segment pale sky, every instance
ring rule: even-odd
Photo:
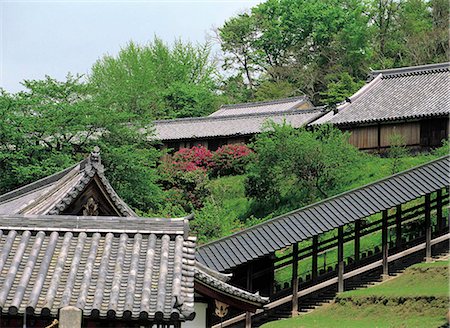
[[[151,40],[155,34],[170,43],[177,38],[194,42],[204,42],[212,27],[220,27],[227,18],[244,11],[262,1],[260,0],[223,1],[216,0],[202,1],[179,0],[175,1],[67,1],[0,0],[0,86],[10,92],[16,92],[22,89],[20,83],[25,79],[42,79],[46,74],[58,79],[63,79],[68,72],[86,74],[96,60],[104,54],[116,54],[121,47],[131,40],[141,43]]]

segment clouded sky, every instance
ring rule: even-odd
[[[66,1],[0,0],[1,47],[0,56],[0,86],[10,92],[15,92],[21,89],[20,82],[26,79],[42,79],[46,74],[58,79],[63,79],[68,72],[86,74],[96,59],[105,54],[116,54],[121,47],[131,40],[141,43],[151,40],[155,34],[169,43],[178,38],[195,42],[203,42],[213,26],[218,27],[228,18],[253,6],[261,1],[257,0],[223,1],[216,0],[204,1],[192,1],[186,0],[166,1]]]

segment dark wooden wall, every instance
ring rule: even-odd
[[[442,140],[448,137],[449,129],[449,117],[432,119],[410,122],[381,123],[373,125],[349,127],[342,130],[351,132],[349,142],[356,147],[362,150],[371,150],[387,148],[390,146],[390,136],[397,133],[403,136],[406,145],[412,147],[416,146],[422,148],[437,147],[442,144]]]

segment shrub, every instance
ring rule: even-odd
[[[244,174],[247,163],[248,164],[250,156],[252,153],[251,149],[247,146],[243,144],[228,144],[230,145],[225,145],[217,149],[213,154],[212,161],[213,165],[211,167],[215,175],[221,175],[219,176],[229,175]]]
[[[183,148],[176,152],[172,157],[172,163],[176,169],[183,171],[194,171],[199,169],[206,171],[213,165],[212,160],[213,154],[206,148],[202,146],[195,146],[191,148]]]
[[[388,150],[388,155],[392,160],[390,170],[392,175],[400,171],[400,169],[402,162],[402,158],[408,155],[408,151],[406,145],[405,138],[401,134],[397,133],[393,133],[389,138],[390,147]]]
[[[212,199],[207,200],[203,208],[195,212],[194,220],[191,223],[192,230],[198,237],[198,242],[201,244],[230,234],[241,228],[241,223],[237,220],[233,211],[223,206],[223,204],[219,204],[211,198]]]
[[[448,139],[444,139],[442,142],[442,145],[438,148],[434,149],[432,153],[436,156],[442,157],[443,156],[449,155],[450,151],[450,144]]]
[[[158,169],[159,171],[160,181],[165,191],[166,201],[176,206],[182,207],[187,212],[203,207],[204,200],[210,193],[208,187],[209,179],[207,173],[204,169],[198,168],[194,170],[180,170],[170,159],[162,162]]]
[[[350,175],[348,170],[355,170],[361,155],[358,150],[348,143],[348,135],[328,125],[318,127],[313,131],[302,129],[296,129],[287,124],[278,125],[271,122],[264,132],[256,136],[253,148],[256,154],[255,159],[250,165],[246,186],[246,195],[254,200],[254,206],[258,207],[260,214],[269,213],[273,210],[287,205],[288,208],[296,208],[330,196],[340,191],[343,185],[348,184]]]

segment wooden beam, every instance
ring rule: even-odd
[[[383,271],[382,269],[383,275],[384,277],[388,276],[389,273],[388,268],[388,212],[389,211],[385,210],[382,213],[382,265]]]
[[[436,195],[437,197],[436,202],[437,200],[436,207],[437,227],[438,232],[440,232],[444,230],[445,226],[445,224],[442,211],[442,197],[443,199],[442,193],[442,189],[441,189],[437,191]]]
[[[431,226],[431,194],[426,194],[428,195],[425,195],[425,230],[426,244],[426,248],[425,253],[426,253],[425,257],[427,262],[431,261],[431,255],[432,257],[431,250],[431,235],[432,231]]]
[[[316,234],[314,237],[313,235],[312,248],[312,279],[314,282],[317,278],[318,274],[318,237]]]
[[[292,316],[296,316],[298,313],[298,297],[296,296],[298,292],[298,243],[294,243],[296,244],[293,244],[292,257],[293,255],[292,272]]]
[[[360,244],[361,226],[361,220],[357,220],[356,222],[355,220],[355,231],[354,250],[354,254],[355,262],[358,262],[360,259]]]
[[[344,247],[343,249],[344,243],[343,232],[343,228],[342,226],[338,228],[338,292],[343,292],[344,290],[344,277],[343,279],[344,271]]]
[[[402,227],[401,223],[402,217],[402,207],[401,205],[397,205],[396,210],[395,222],[396,222],[396,246],[397,249],[401,249],[402,245]]]

